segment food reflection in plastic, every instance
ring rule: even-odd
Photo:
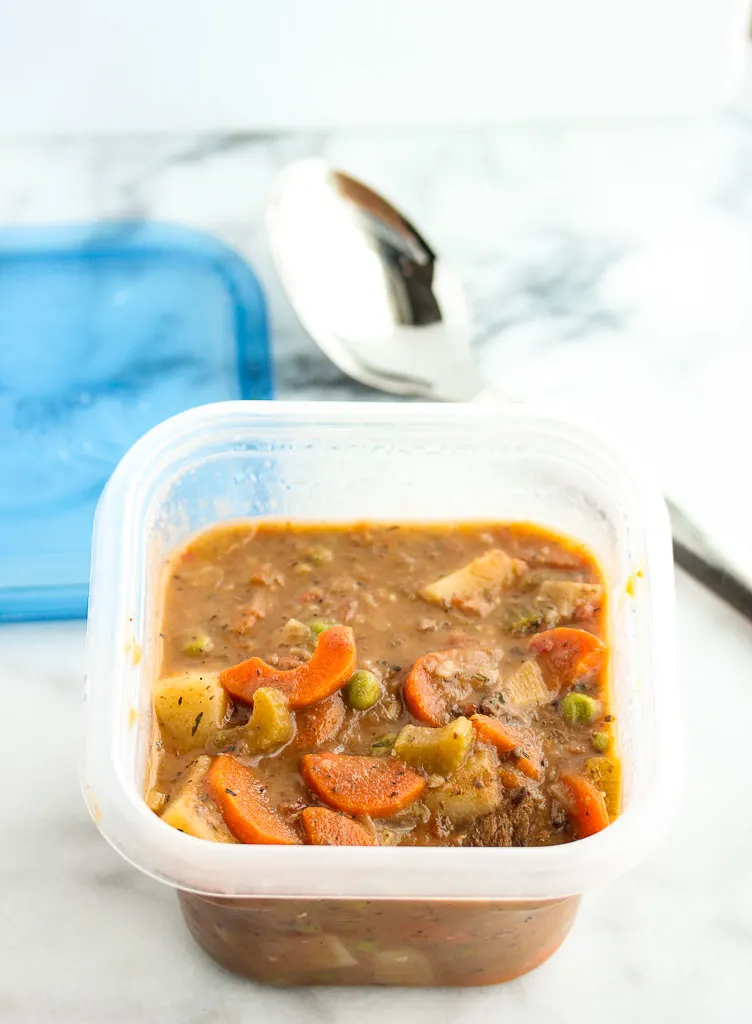
[[[352,985],[469,986],[499,983],[520,976],[542,963],[557,949],[569,931],[579,902],[578,896],[542,901],[290,899],[270,898],[220,899],[179,891],[181,907],[192,934],[205,951],[227,969],[265,983],[280,985]]]

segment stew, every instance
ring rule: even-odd
[[[165,594],[162,669],[153,693],[159,739],[145,799],[167,824],[202,839],[233,843],[345,845],[544,846],[585,838],[606,827],[619,812],[621,784],[608,682],[603,579],[591,554],[580,544],[529,524],[391,525],[361,523],[344,526],[234,523],[197,536],[169,563]]]
[[[196,940],[215,960],[236,973],[276,985],[362,985],[461,986],[503,983],[531,970],[554,953],[568,933],[579,903],[579,896],[539,901],[294,899],[255,898],[251,899],[210,898],[182,891],[179,896],[185,919]]]

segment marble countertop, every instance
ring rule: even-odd
[[[722,387],[713,398],[703,388],[708,380],[745,390],[752,305],[752,97],[731,110],[702,121],[614,127],[528,128],[212,138],[0,141],[0,222],[24,223],[131,216],[176,220],[214,231],[252,259],[269,294],[280,397],[378,399],[344,378],[304,336],[279,291],[265,246],[261,211],[274,173],[292,158],[317,153],[365,178],[398,200],[457,267],[468,287],[477,321],[477,348],[488,376],[529,382],[585,400],[577,389],[583,360],[608,372],[607,403],[628,400],[634,422],[658,395],[689,407],[680,438],[673,420],[659,423],[677,461],[702,443],[690,430],[697,421],[739,430]],[[49,1019],[62,1022],[143,1021],[182,1024],[253,1021],[380,1021],[397,1011],[399,1021],[507,1020],[553,1024],[577,1020],[738,1022],[748,1018],[747,976],[752,958],[752,818],[749,813],[747,711],[752,710],[752,627],[691,581],[678,575],[678,637],[687,755],[683,800],[666,843],[629,876],[587,897],[571,937],[551,961],[530,976],[500,988],[470,991],[269,990],[240,981],[214,967],[191,943],[172,892],[136,872],[105,845],[86,815],[77,780],[84,627],[79,623],[0,627],[0,677],[8,722],[23,724],[6,730],[5,838],[0,849],[0,1021],[15,1024]],[[698,504],[720,470],[707,458],[693,478]]]

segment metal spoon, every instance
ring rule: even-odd
[[[473,360],[470,344],[472,332],[470,315],[460,282],[406,217],[364,184],[318,160],[302,160],[289,165],[279,176],[268,209],[268,230],[272,255],[288,299],[304,327],[322,350],[344,373],[365,384],[396,395],[414,396],[436,401],[473,401],[487,390]],[[668,498],[673,533],[675,562],[748,617],[752,619],[752,581],[731,566],[715,544]]]

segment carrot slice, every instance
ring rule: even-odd
[[[353,631],[347,626],[336,626],[321,633],[314,653],[308,662],[289,670],[281,670],[255,657],[247,660],[220,673],[220,683],[234,698],[251,704],[255,690],[261,687],[271,687],[279,689],[287,696],[289,707],[294,710],[309,706],[330,696],[342,687],[354,671],[356,662],[356,651]]]
[[[529,642],[529,650],[535,654],[559,687],[570,686],[579,681],[598,672],[605,664],[607,649],[601,640],[593,634],[585,630],[569,627],[559,627],[533,635]]]
[[[306,807],[301,814],[301,821],[308,840],[313,845],[356,846],[374,846],[376,841],[365,826],[338,812],[320,807]]]
[[[394,758],[380,758],[324,752],[319,754],[307,754],[301,760],[301,773],[306,784],[321,800],[338,810],[351,814],[369,814],[375,817],[390,817],[411,804],[420,797],[426,785],[424,777]]]
[[[505,789],[516,789],[525,785],[525,780],[521,773],[513,767],[502,765],[499,769],[499,778]]]
[[[411,667],[403,687],[403,696],[410,712],[417,720],[433,727],[439,727],[449,723],[454,718],[455,709],[469,703],[476,703],[474,695],[490,692],[501,681],[498,665],[503,652],[486,648],[460,646],[428,653],[417,659]]]
[[[418,659],[412,666],[403,686],[403,694],[406,705],[413,716],[420,721],[434,727],[439,727],[447,723],[449,718],[446,699],[432,674],[431,670],[437,656],[436,654],[429,654]]]
[[[300,710],[296,715],[296,733],[293,743],[295,749],[305,751],[316,749],[333,740],[336,736],[343,723],[346,711],[345,705],[340,695],[335,694],[313,706]]]
[[[291,845],[301,843],[298,835],[268,803],[265,794],[266,788],[257,776],[253,769],[229,755],[221,755],[215,759],[207,774],[207,789],[220,808],[225,822],[233,835],[243,843],[256,844]]]
[[[570,812],[577,838],[584,838],[600,831],[609,825],[610,819],[603,794],[587,776],[572,772],[567,772],[560,776],[561,781],[571,793],[573,802]]]
[[[476,714],[471,716],[471,721],[479,737],[483,740],[493,745],[501,755],[511,755],[514,765],[530,779],[536,780],[540,779],[540,772],[536,762],[529,756],[530,744],[529,739],[520,731],[490,716]]]

